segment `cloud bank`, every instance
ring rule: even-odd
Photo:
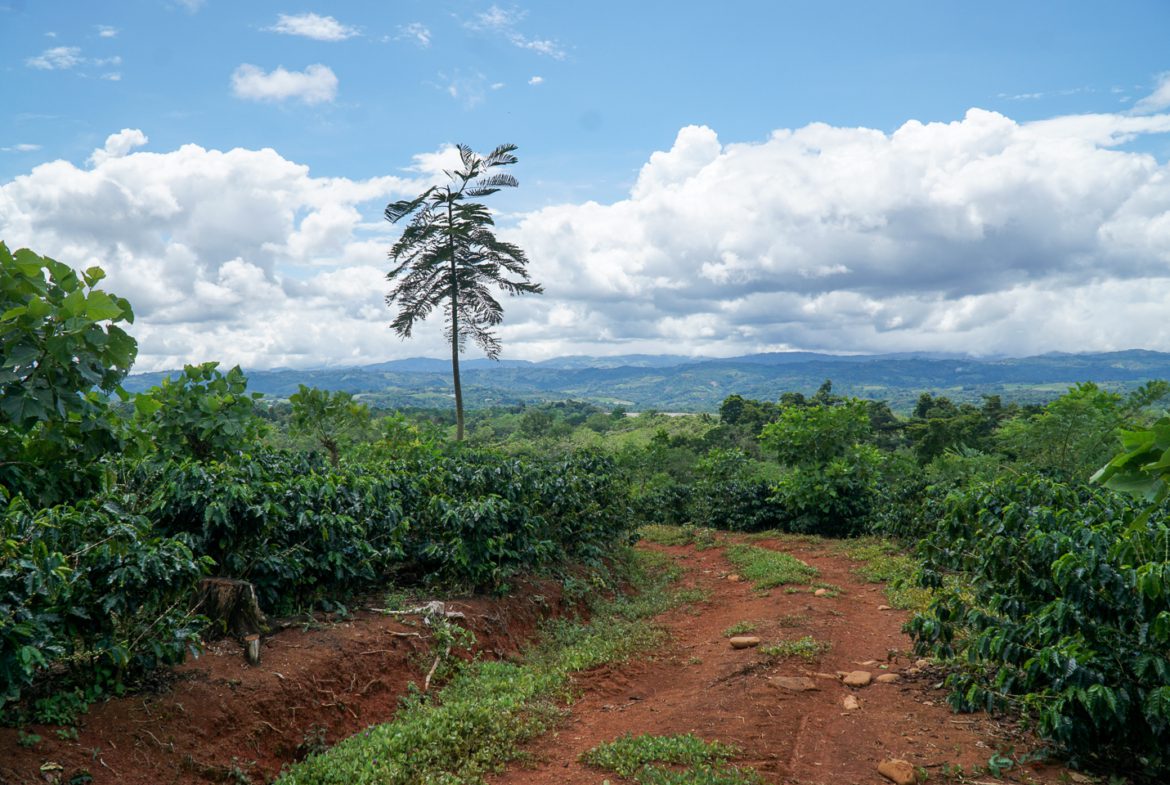
[[[1170,114],[1085,114],[1022,124],[994,112],[972,109],[960,120],[944,123],[908,122],[892,132],[818,124],[776,131],[763,141],[726,144],[707,126],[683,127],[669,149],[650,154],[627,198],[613,203],[561,204],[501,221],[503,235],[525,249],[546,295],[505,301],[504,356],[533,359],[572,353],[660,352],[723,355],[789,349],[848,351],[937,350],[1017,354],[1140,347],[1170,349],[1170,166],[1125,144],[1148,135],[1170,133]],[[86,169],[62,160],[46,163],[0,187],[0,237],[12,247],[27,245],[78,267],[101,263],[110,272],[109,289],[129,298],[136,308],[141,371],[212,359],[258,367],[356,364],[445,351],[437,322],[405,344],[387,330],[386,253],[397,230],[380,219],[385,202],[420,192],[452,158],[449,147],[419,155],[406,175],[357,180],[321,177],[270,149],[217,151],[192,145],[153,153],[143,131],[125,128],[94,152]]]

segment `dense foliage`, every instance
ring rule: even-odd
[[[1085,382],[1044,407],[1019,407],[989,395],[980,406],[922,393],[909,417],[897,417],[886,403],[838,396],[827,381],[812,395],[782,392],[774,402],[727,396],[718,417],[628,413],[570,401],[473,411],[465,445],[444,438],[460,424],[449,412],[385,412],[348,394],[301,387],[285,402],[252,395],[239,367],[222,373],[214,362],[188,367],[130,401],[120,386],[137,346],[117,324],[133,319],[128,302],[100,290],[101,269],[78,274],[56,261],[0,245],[0,619],[0,717],[62,720],[98,695],[117,691],[157,666],[176,662],[215,629],[195,601],[200,580],[213,576],[249,581],[267,614],[333,606],[395,582],[503,592],[519,573],[557,571],[569,563],[600,563],[647,523],[685,524],[743,531],[775,530],[837,536],[876,532],[918,544],[922,579],[934,601],[909,627],[919,649],[943,658],[955,708],[1019,711],[1078,762],[1120,761],[1154,779],[1170,769],[1170,572],[1170,528],[1162,505],[1170,487],[1170,418],[1156,412],[1170,385],[1153,381],[1125,396]],[[1096,468],[1103,487],[1087,482]]]
[[[0,408],[0,503],[0,717],[63,720],[98,695],[118,690],[158,665],[177,662],[209,631],[196,600],[196,584],[207,575],[250,581],[265,612],[279,613],[345,601],[357,593],[401,582],[431,582],[472,589],[502,590],[516,573],[548,572],[572,563],[598,563],[633,537],[627,490],[611,459],[583,452],[551,458],[449,448],[437,440],[434,429],[394,415],[378,419],[347,395],[302,389],[282,411],[262,409],[238,367],[221,373],[214,362],[188,367],[119,409],[108,402],[134,357],[137,345],[113,323],[132,318],[126,301],[92,288],[103,276],[97,267],[80,276],[53,260],[0,247],[3,277],[3,404]]]
[[[953,705],[959,709],[1016,707],[1033,718],[1042,734],[1059,743],[1074,760],[1130,757],[1148,771],[1164,770],[1170,763],[1163,751],[1170,742],[1170,531],[1164,517],[1139,521],[1140,507],[1116,494],[1024,475],[977,485],[952,496],[947,514],[922,544],[924,582],[937,590],[933,607],[913,621],[911,629],[921,651],[956,659],[964,665],[949,677]],[[948,574],[962,574],[962,582],[943,580]]]
[[[121,392],[120,384],[136,358],[137,344],[117,323],[134,321],[129,302],[95,287],[105,276],[98,266],[79,273],[62,263],[23,248],[13,253],[0,241],[0,500],[18,492],[35,501],[52,504],[93,489],[100,477],[99,459],[122,446],[122,428],[111,410],[108,395]]]

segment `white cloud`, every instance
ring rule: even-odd
[[[120,81],[122,77],[121,72],[108,72],[103,74],[102,74],[100,78],[109,81]]]
[[[308,167],[288,160],[271,150],[210,150],[194,145],[160,153],[137,150],[147,139],[140,130],[128,129],[112,135],[84,169],[65,161],[48,162],[0,186],[0,234],[11,247],[30,247],[80,268],[98,263],[110,274],[105,288],[131,300],[137,319],[131,330],[141,343],[137,370],[173,368],[183,363],[213,359],[255,367],[356,362],[423,350],[441,351],[442,337],[435,331],[433,347],[400,343],[386,327],[391,317],[383,301],[392,227],[380,217],[386,202],[421,192],[429,177],[377,177],[366,180],[310,176]]]
[[[1159,111],[1170,107],[1170,71],[1159,75],[1157,85],[1152,93],[1136,102],[1132,109],[1133,113],[1143,113]]]
[[[234,72],[231,79],[233,94],[240,98],[261,101],[280,101],[295,99],[310,105],[335,100],[339,80],[329,67],[319,64],[309,65],[304,72],[289,71],[280,66],[268,74],[255,65],[242,64]]]
[[[542,76],[537,75],[532,77],[528,80],[528,84],[534,86],[538,85],[543,84],[544,80]]]
[[[98,25],[97,28],[99,37],[104,38],[116,38],[119,32],[118,28],[106,25]]]
[[[277,23],[267,29],[274,32],[305,37],[315,40],[331,42],[342,41],[360,34],[356,28],[342,24],[332,16],[321,16],[315,13],[305,13],[297,15],[279,14]]]
[[[44,50],[40,55],[26,59],[26,65],[39,70],[67,70],[86,62],[81,56],[81,50],[77,47],[62,46]]]
[[[7,152],[33,152],[41,149],[41,145],[30,143],[20,143],[10,146],[0,147],[0,151]]]
[[[851,351],[943,350],[1009,354],[1170,346],[1165,293],[1170,290],[1170,165],[1119,146],[1120,140],[1170,132],[1170,114],[1069,116],[1027,123],[975,108],[954,122],[907,122],[893,132],[813,124],[748,143],[727,142],[702,125],[681,129],[670,148],[649,155],[626,199],[554,205],[501,222],[501,233],[524,248],[546,295],[506,300],[501,336],[508,356],[534,359],[568,353],[664,352],[721,355],[788,349]],[[385,202],[416,194],[459,162],[452,146],[417,155],[405,176],[359,180],[318,177],[272,150],[209,150],[193,145],[162,153],[141,151],[146,135],[131,129],[112,135],[86,168],[55,160],[0,186],[0,236],[79,266],[101,264],[110,270],[109,288],[135,304],[143,370],[211,358],[258,367],[361,363],[421,354],[444,355],[439,320],[434,318],[414,340],[402,344],[387,329],[385,257],[397,229],[380,219]]]
[[[1167,345],[1170,331],[1154,305],[1170,287],[1170,167],[1147,155],[1112,148],[1140,134],[1170,133],[1170,116],[1088,115],[1021,124],[995,113],[976,109],[952,123],[908,122],[893,133],[820,125],[778,130],[761,143],[723,145],[709,127],[684,127],[670,150],[652,154],[626,199],[607,205],[592,203],[548,207],[525,216],[507,236],[529,252],[534,277],[546,285],[544,302],[522,302],[508,337],[516,344],[559,352],[673,351],[725,354],[788,348],[864,351],[925,349],[1009,353]],[[553,317],[554,308],[565,301],[588,308],[590,318],[570,327]]]
[[[503,37],[516,47],[533,51],[557,60],[563,60],[566,56],[566,52],[556,41],[549,39],[529,38],[518,30],[517,25],[526,17],[526,12],[515,8],[507,9],[493,4],[489,9],[476,15],[464,25],[469,29],[493,33]]]
[[[420,46],[425,48],[430,45],[432,38],[432,34],[428,27],[419,22],[413,22],[399,27],[399,33],[397,37],[412,40]]]
[[[29,58],[25,61],[27,66],[40,70],[70,70],[83,66],[103,67],[121,64],[122,58],[117,55],[104,58],[87,58],[82,56],[80,47],[61,47],[49,48],[36,57]],[[82,76],[86,76],[85,72],[80,72]],[[110,78],[107,74],[101,78]]]
[[[149,141],[147,136],[140,129],[124,129],[118,133],[109,135],[106,140],[103,148],[93,151],[88,162],[95,167],[109,160],[122,157],[134,149],[146,145]]]
[[[177,0],[175,1],[189,12],[193,14],[198,12],[206,2],[206,0]]]

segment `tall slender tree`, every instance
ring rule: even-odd
[[[446,319],[445,335],[450,340],[458,441],[464,439],[464,420],[459,358],[465,339],[473,339],[490,359],[498,359],[501,347],[491,328],[501,323],[504,310],[489,288],[492,284],[510,295],[543,292],[541,285],[531,281],[526,268],[528,260],[520,247],[500,240],[493,233],[494,221],[485,205],[468,199],[484,198],[504,188],[518,187],[518,181],[512,175],[491,170],[516,163],[515,145],[504,143],[483,157],[462,144],[457,146],[463,168],[447,174],[449,183],[431,187],[414,199],[394,202],[385,207],[385,217],[392,223],[412,217],[388,255],[395,266],[386,277],[393,285],[385,301],[399,310],[390,327],[403,338],[410,338],[415,322],[426,318],[441,303]]]

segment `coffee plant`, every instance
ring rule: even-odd
[[[1164,753],[1170,743],[1170,529],[1164,514],[1143,517],[1141,506],[1113,492],[1063,484],[1035,475],[1017,475],[978,485],[953,495],[937,529],[922,542],[922,582],[936,590],[934,605],[909,624],[919,652],[953,658],[963,665],[948,678],[951,705],[960,710],[1013,708],[1033,719],[1040,733],[1058,743],[1074,761],[1122,760],[1136,764],[1147,773],[1170,772],[1170,758]]]

